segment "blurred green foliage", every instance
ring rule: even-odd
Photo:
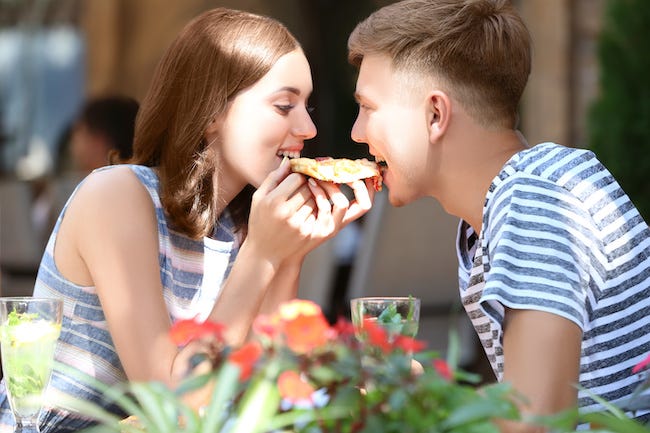
[[[601,161],[608,167],[644,217],[646,221],[650,220],[650,54],[650,0],[607,0],[602,31],[599,36],[598,45],[598,53],[600,65],[600,95],[591,108],[588,119],[589,147],[595,151]]]

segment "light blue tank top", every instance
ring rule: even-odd
[[[239,249],[239,244],[231,218],[224,213],[212,237],[197,241],[175,231],[169,226],[159,196],[159,180],[154,170],[145,166],[129,165],[151,196],[156,213],[158,228],[160,273],[163,286],[162,292],[171,320],[196,317],[202,319],[207,317],[220,293],[223,282],[227,277]],[[53,253],[58,231],[68,205],[75,194],[75,190],[61,212],[45,250],[39,269],[33,296],[62,298],[64,302],[64,314],[61,334],[55,356],[58,361],[91,376],[107,385],[111,385],[127,380],[112,340],[95,287],[83,287],[70,282],[60,274],[54,262]],[[55,370],[52,376],[49,392],[50,401],[59,401],[61,395],[69,395],[95,402],[116,412],[103,398],[100,392],[87,384]],[[92,421],[56,408],[46,408],[41,417],[41,429],[42,433],[76,431],[90,425]],[[3,379],[0,388],[0,432],[12,432],[14,420],[8,406]],[[97,170],[109,170],[115,168],[109,166]]]

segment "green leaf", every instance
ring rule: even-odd
[[[57,404],[59,407],[72,412],[81,413],[98,421],[112,431],[119,432],[121,431],[120,424],[121,418],[109,412],[95,403],[75,397],[64,395],[58,399]]]
[[[238,366],[227,361],[220,369],[216,378],[216,382],[210,402],[206,408],[203,423],[202,433],[211,433],[220,431],[228,413],[227,405],[234,399],[237,392],[239,380],[240,370]]]
[[[650,430],[632,419],[627,417],[621,418],[609,412],[596,412],[582,415],[580,417],[580,422],[587,422],[604,429],[606,431],[614,433],[649,433]]]
[[[625,412],[616,406],[594,393],[588,389],[578,386],[578,389],[582,390],[586,393],[595,401],[600,404],[604,407],[612,414],[618,418],[627,418]]]
[[[489,420],[495,417],[509,419],[515,415],[514,406],[503,401],[487,399],[480,399],[482,400],[472,401],[454,409],[442,423],[445,428],[456,428],[463,425],[483,420]]]
[[[168,388],[163,384],[154,382],[148,383],[143,383],[133,382],[130,387],[131,392],[142,407],[142,414],[137,420],[147,426],[147,430],[159,433],[175,433],[178,428],[178,411],[175,409],[182,404]]]
[[[311,410],[303,409],[299,410],[295,409],[290,411],[277,414],[270,419],[266,425],[265,430],[274,431],[296,425],[307,425],[311,423],[323,420],[332,420],[352,418],[353,414],[349,406],[342,405],[328,405],[323,408]]]
[[[272,362],[267,368],[263,375],[254,379],[241,400],[240,411],[237,416],[237,420],[231,433],[256,433],[266,429],[268,422],[278,409],[280,401],[280,396],[275,382],[279,368],[278,364]]]
[[[311,368],[309,372],[310,376],[314,378],[314,380],[320,383],[325,383],[332,382],[340,378],[340,373],[334,369],[330,367],[323,365],[318,365]]]
[[[191,376],[187,379],[183,380],[176,390],[176,395],[181,395],[201,388],[206,385],[214,376],[214,372],[207,372],[209,373],[199,375]]]
[[[376,321],[381,324],[399,323],[401,320],[401,315],[397,311],[397,306],[394,304],[389,304],[388,307],[381,312]]]
[[[452,370],[456,370],[458,368],[460,357],[460,346],[458,333],[455,328],[451,327],[448,334],[448,341],[447,356],[446,361]]]
[[[76,379],[100,391],[107,401],[114,402],[127,413],[140,417],[144,415],[139,407],[127,393],[128,391],[125,387],[121,385],[110,387],[95,378],[84,373],[65,364],[55,361],[55,368],[59,371],[68,376]],[[104,410],[104,414],[109,412]]]

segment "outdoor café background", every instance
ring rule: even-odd
[[[19,187],[40,182],[53,182],[66,175],[69,155],[58,152],[62,137],[84,100],[95,95],[122,94],[141,100],[146,91],[154,68],[162,53],[184,24],[201,11],[218,6],[228,6],[273,16],[285,23],[301,42],[312,65],[314,92],[310,102],[316,109],[313,115],[319,132],[315,139],[307,143],[304,154],[308,156],[364,157],[368,148],[352,143],[349,134],[357,108],[352,96],[357,71],[346,60],[346,38],[356,24],[373,10],[391,1],[383,0],[0,0],[0,186],[18,186],[23,196],[11,198],[3,197],[0,203],[0,294],[5,295],[29,295],[42,250],[21,245],[29,235],[28,210],[17,208],[30,200],[24,196],[34,189]],[[531,143],[554,141],[575,147],[588,147],[587,113],[599,90],[597,41],[607,0],[514,0],[531,30],[534,43],[533,70],[521,108],[521,129]],[[452,245],[429,245],[431,261],[454,254]],[[335,295],[345,297],[345,287],[338,287]]]

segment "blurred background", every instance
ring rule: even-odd
[[[354,144],[348,135],[358,109],[352,97],[357,72],[346,61],[346,40],[353,27],[373,10],[392,1],[377,0],[0,0],[0,290],[3,296],[29,294],[52,221],[82,173],[70,149],[71,128],[84,103],[94,97],[117,95],[141,100],[161,54],[186,22],[201,12],[220,5],[273,16],[286,24],[302,43],[313,69],[314,92],[310,103],[317,108],[313,114],[319,133],[305,148],[306,156],[365,157],[367,147]],[[650,23],[650,2],[642,0],[514,0],[533,36],[533,71],[521,105],[521,129],[531,144],[551,140],[570,146],[594,148],[611,169],[648,220],[650,153],[650,57],[647,52]],[[420,332],[436,349],[447,350],[447,331],[456,329],[461,339],[464,365],[480,371],[484,366],[471,331],[459,312],[454,241],[457,221],[443,212],[435,202],[425,200],[402,209],[392,209],[380,193],[376,206],[363,220],[311,255],[301,281],[301,295],[321,303],[332,317],[345,313],[349,297],[373,294],[415,294],[423,298],[423,319]]]

